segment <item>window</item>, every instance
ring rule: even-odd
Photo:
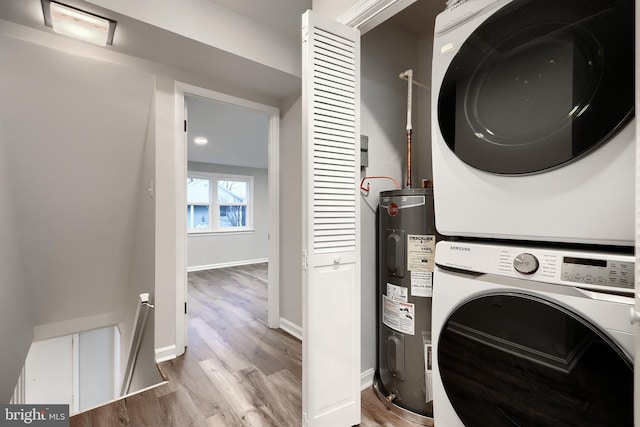
[[[189,177],[187,180],[187,197],[188,211],[187,216],[189,229],[210,229],[210,180],[201,178]]]
[[[187,221],[188,231],[193,233],[206,232],[247,230],[252,228],[252,202],[251,191],[253,184],[253,176],[237,176],[217,174],[195,173],[189,173],[187,180]]]
[[[235,227],[246,227],[247,199],[248,182],[239,180],[223,180],[219,179],[217,182],[217,199],[219,210],[219,220],[218,225],[220,228]]]

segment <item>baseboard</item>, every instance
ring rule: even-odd
[[[364,390],[372,386],[375,373],[374,367],[369,369],[361,373],[361,390]]]
[[[280,318],[280,329],[281,329],[300,340],[301,342],[303,339],[303,332],[301,327],[283,318]]]
[[[176,358],[178,356],[177,349],[176,345],[171,345],[161,348],[155,349],[155,357],[156,363],[158,363]]]
[[[201,271],[206,270],[223,268],[230,267],[247,265],[268,262],[268,258],[260,258],[262,259],[245,260],[235,261],[205,265],[193,266],[188,267],[187,270],[189,272]]]

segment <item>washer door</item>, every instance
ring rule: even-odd
[[[530,295],[512,293],[487,295],[468,301],[455,310],[444,325],[438,343],[439,371],[448,399],[465,426],[617,426],[633,426],[633,365],[616,344],[589,322],[555,303]]]
[[[584,155],[608,140],[633,116],[634,100],[634,0],[514,0],[498,11],[473,32],[453,59],[444,77],[438,100],[438,117],[441,133],[446,143],[459,159],[480,170],[500,174],[527,174],[557,167]]]

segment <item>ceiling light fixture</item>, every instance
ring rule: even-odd
[[[45,24],[53,29],[54,32],[99,45],[103,46],[112,45],[116,25],[116,21],[105,18],[50,0],[41,0]]]
[[[194,138],[194,143],[198,145],[205,145],[208,143],[208,139],[205,137],[199,136]]]

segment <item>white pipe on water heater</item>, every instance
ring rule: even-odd
[[[411,177],[411,150],[412,128],[412,123],[411,119],[412,113],[412,95],[413,75],[413,71],[414,70],[410,69],[400,74],[399,78],[406,78],[408,82],[407,109],[406,135],[407,137],[407,173],[406,188],[411,188],[412,184]]]
[[[407,113],[406,130],[408,131],[412,130],[412,96],[413,74],[413,70],[409,69],[402,73],[401,73],[399,77],[408,81],[408,85],[407,108]]]

